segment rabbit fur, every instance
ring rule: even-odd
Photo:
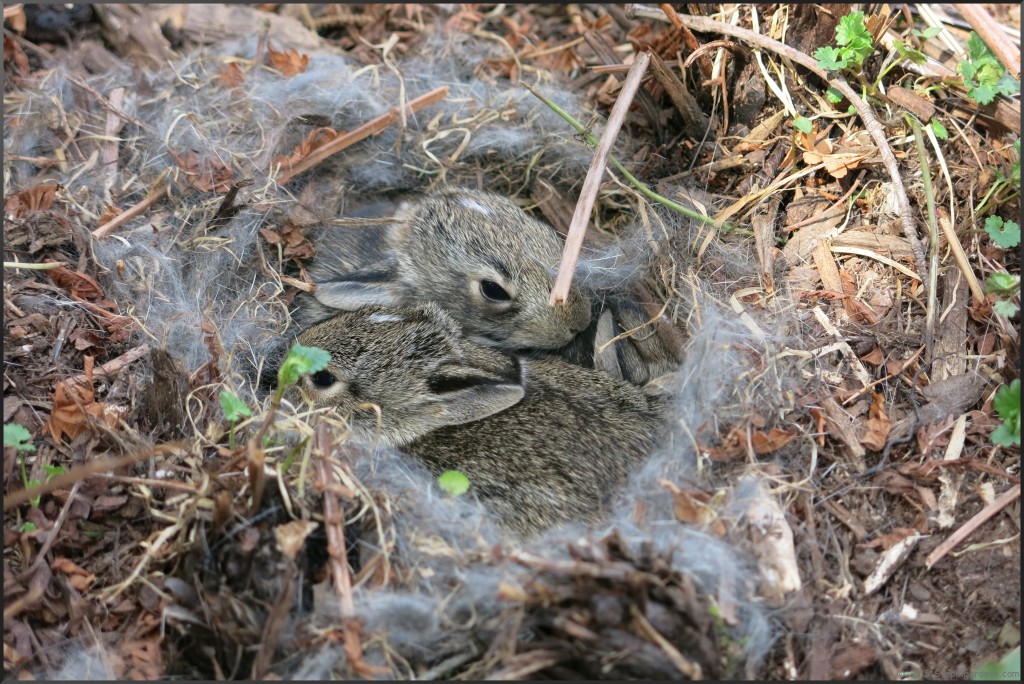
[[[342,310],[353,310],[371,304],[406,306],[433,300],[455,316],[468,336],[481,343],[512,350],[531,348],[551,350],[561,347],[590,324],[590,302],[578,289],[571,292],[565,305],[550,307],[548,300],[563,245],[556,233],[510,200],[488,192],[449,187],[403,205],[392,222],[383,228],[362,227],[324,231],[313,238],[318,244],[318,255],[308,271],[318,287],[313,296],[302,296],[295,318],[304,327]]]
[[[333,406],[348,415],[355,438],[395,446],[424,463],[436,474],[457,469],[469,478],[473,490],[508,529],[524,538],[563,522],[592,522],[598,519],[616,488],[652,448],[664,415],[663,397],[598,371],[575,366],[555,357],[532,358],[503,352],[465,338],[458,323],[437,305],[430,303],[410,308],[371,306],[353,312],[342,312],[299,333],[298,343],[327,349],[332,358],[326,370],[301,379],[302,392],[317,406]]]

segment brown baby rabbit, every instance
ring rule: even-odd
[[[508,354],[465,338],[454,319],[433,303],[409,308],[373,306],[336,315],[305,330],[297,337],[300,344],[323,348],[332,355],[327,369],[301,380],[302,390],[318,406],[334,406],[349,417],[356,438],[394,445],[426,464],[435,474],[456,469],[468,477],[474,491],[508,529],[525,537],[564,521],[594,522],[630,469],[648,456],[663,418],[662,399],[638,387],[555,358],[528,358]]]
[[[561,242],[554,230],[529,216],[511,200],[486,192],[450,187],[404,205],[390,224],[383,228],[366,227],[327,229],[315,237],[319,252],[309,271],[318,288],[313,295],[302,297],[296,319],[304,327],[342,310],[354,310],[370,304],[405,306],[435,301],[459,321],[466,335],[481,343],[511,350],[530,348],[553,349],[563,346],[590,324],[590,303],[578,290],[571,293],[565,306],[549,307],[548,300],[561,252]]]

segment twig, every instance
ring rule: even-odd
[[[284,185],[297,175],[311,168],[328,157],[358,142],[387,128],[403,114],[414,113],[425,107],[443,100],[448,94],[448,86],[441,86],[409,102],[401,109],[393,107],[386,113],[349,132],[341,134],[313,151],[301,161],[280,174],[276,180],[280,185]]]
[[[581,192],[569,229],[559,269],[549,302],[551,306],[565,302],[568,296],[575,269],[591,214],[608,161],[609,154],[642,79],[650,62],[650,56],[646,51],[637,54],[627,75],[599,142]]]
[[[47,262],[43,263],[23,262],[8,262],[3,262],[3,267],[7,268],[33,270],[50,270],[66,266],[67,262]]]
[[[864,125],[878,148],[882,161],[891,179],[896,201],[903,226],[903,231],[913,251],[918,272],[927,279],[927,269],[924,246],[917,234],[913,211],[908,198],[897,161],[885,137],[884,128],[871,109],[841,75],[821,69],[813,58],[776,40],[744,28],[692,15],[677,15],[686,26],[695,31],[728,35],[746,41],[764,49],[774,52],[803,66],[837,89],[854,105]],[[626,7],[626,16],[668,20],[662,10],[629,3]]]
[[[166,170],[158,179],[154,190],[138,204],[131,208],[126,210],[92,232],[93,238],[100,239],[108,235],[130,220],[140,215],[166,195],[168,191],[168,185],[165,181]]]
[[[143,344],[110,361],[103,364],[93,372],[93,379],[97,379],[115,375],[123,368],[146,355],[150,350],[149,345]],[[88,378],[83,374],[70,377],[65,381],[68,385],[86,383]]]
[[[983,6],[959,3],[954,3],[953,6],[976,32],[981,39],[1015,79],[1020,79],[1020,55],[1019,50],[1002,30],[1000,26]]]
[[[63,488],[85,479],[96,473],[100,473],[114,470],[133,464],[162,453],[169,453],[187,449],[183,444],[174,442],[161,445],[122,457],[89,462],[61,474],[36,487],[24,489],[5,495],[2,509],[6,511],[34,498],[48,493],[54,490]]]
[[[913,116],[905,115],[905,119],[912,128],[919,158],[923,186],[926,202],[929,239],[929,261],[925,325],[924,344],[926,348],[925,362],[930,364],[933,359],[933,349],[937,303],[938,253],[938,233],[935,206],[935,199],[928,159],[926,154],[921,126]]]
[[[976,305],[980,305],[985,299],[985,293],[974,272],[970,265],[968,258],[953,227],[949,217],[944,210],[940,208],[938,222],[944,233],[949,247],[957,264],[964,276]]]
[[[927,558],[926,566],[929,570],[940,560],[984,523],[1018,498],[1021,492],[1021,485],[1017,484],[998,497],[969,520],[933,551]]]
[[[730,230],[734,228],[733,224],[726,222],[719,222],[712,218],[677,203],[655,192],[640,181],[621,164],[613,155],[609,155],[609,161],[639,192],[648,198],[688,217],[724,230]],[[588,146],[595,147],[598,140],[592,136],[584,125],[580,123],[567,112],[545,96],[524,83],[524,87],[547,106],[569,123],[580,135]]]
[[[630,611],[639,629],[660,648],[672,663],[684,677],[692,681],[701,680],[704,676],[700,665],[687,658],[651,624],[635,604],[630,604]]]

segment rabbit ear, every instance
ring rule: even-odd
[[[479,368],[458,364],[446,364],[438,369],[427,381],[435,404],[439,409],[434,418],[438,423],[438,427],[457,425],[482,419],[511,407],[521,401],[525,393],[524,385]]]
[[[329,281],[318,284],[314,296],[320,303],[341,310],[355,310],[372,305],[388,305],[397,306],[405,304],[408,297],[407,287],[396,280],[396,270],[392,264],[383,264],[378,266],[359,270]]]

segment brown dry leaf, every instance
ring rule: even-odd
[[[307,157],[315,150],[337,137],[338,133],[332,129],[325,127],[314,129],[299,145],[297,145],[290,155],[279,155],[274,158],[274,163],[286,168],[296,165]]]
[[[707,447],[701,443],[701,450],[706,451],[711,459],[715,461],[726,461],[743,458],[746,453],[746,430],[742,427],[738,426],[734,426],[725,437],[723,437],[720,446],[712,447]]]
[[[190,150],[187,155],[181,156],[168,149],[169,154],[174,158],[179,167],[183,170],[190,185],[203,192],[214,192],[221,193],[226,192],[232,187],[234,172],[218,159],[201,160],[198,153],[194,150]]]
[[[70,584],[78,591],[84,593],[95,579],[95,575],[82,568],[69,559],[62,557],[56,557],[51,564],[51,569],[55,572],[62,574],[68,577]]]
[[[308,66],[309,59],[308,55],[300,54],[295,50],[290,48],[286,51],[277,51],[268,45],[267,64],[285,76],[293,76],[305,72]]]
[[[726,527],[717,512],[706,503],[711,497],[698,490],[682,490],[672,482],[665,480],[659,480],[659,484],[669,490],[673,497],[673,509],[676,519],[680,522],[687,524],[706,525],[710,532],[720,537],[726,535]]]
[[[106,205],[102,214],[97,222],[97,226],[101,226],[105,225],[122,213],[123,210],[119,207],[115,205]]]
[[[306,539],[318,526],[316,522],[305,520],[296,520],[275,527],[274,531],[276,541],[283,555],[289,559],[294,560],[304,544]]]
[[[64,433],[73,439],[85,429],[89,418],[101,419],[113,426],[117,420],[116,413],[110,410],[108,405],[96,401],[93,385],[94,356],[84,356],[84,365],[85,383],[72,383],[61,380],[57,382],[54,392],[51,412],[46,427],[55,442],[59,443]]]
[[[80,300],[93,301],[101,299],[103,295],[103,290],[95,280],[86,274],[70,270],[64,267],[59,267],[45,271],[47,275],[55,284],[68,292],[72,297]]]
[[[875,366],[880,366],[884,361],[884,357],[880,347],[876,346],[865,355],[861,357],[861,360]]]
[[[283,254],[286,258],[311,259],[315,253],[315,248],[304,235],[299,227],[290,223],[286,223],[280,228],[266,228],[259,230],[270,245],[283,245]]]
[[[240,87],[245,81],[245,74],[235,61],[225,67],[221,72],[219,77],[223,85],[229,89],[235,89]]]
[[[31,213],[49,210],[54,202],[56,192],[62,187],[58,184],[50,183],[44,183],[11,195],[5,199],[4,208],[7,215],[12,218],[19,218]]]
[[[19,45],[10,36],[4,36],[3,47],[3,61],[5,65],[12,63],[20,76],[27,76],[29,72],[29,62],[27,57]],[[24,21],[24,14],[21,13],[22,21]]]
[[[766,454],[781,448],[790,442],[796,437],[796,433],[783,430],[779,428],[773,428],[766,433],[759,430],[754,432],[751,436],[751,442],[754,452],[758,454]]]
[[[879,393],[872,392],[873,401],[869,408],[869,417],[865,424],[866,432],[860,441],[865,447],[874,451],[880,451],[884,449],[892,426],[891,420],[884,411],[884,397]]]

